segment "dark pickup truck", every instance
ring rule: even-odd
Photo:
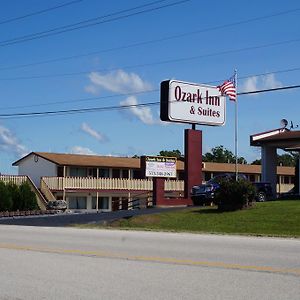
[[[207,183],[199,185],[193,186],[191,193],[191,198],[194,204],[194,205],[198,205],[209,204],[214,202],[215,192],[219,189],[221,181],[228,180],[235,180],[235,174],[222,174],[210,179]],[[253,184],[256,190],[256,201],[262,202],[267,200],[273,197],[272,188],[269,182],[254,182]],[[238,180],[247,180],[246,176],[242,174],[238,174]]]

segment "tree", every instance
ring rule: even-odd
[[[257,159],[255,160],[250,164],[253,165],[261,165],[261,159]]]
[[[12,211],[15,211],[19,209],[19,201],[21,196],[20,195],[20,191],[19,187],[16,184],[10,183],[6,186],[10,194],[12,202]]]
[[[22,210],[33,210],[38,208],[38,207],[35,194],[31,189],[29,184],[25,182],[19,186],[20,199],[19,200],[19,209]]]
[[[280,166],[295,166],[297,162],[297,160],[299,156],[297,153],[295,153],[291,152],[293,153],[288,153],[280,155],[277,155],[277,165]],[[261,159],[256,159],[250,164],[255,165],[261,165]]]
[[[297,156],[296,154],[292,154],[286,153],[288,154],[277,155],[277,163],[278,165],[287,166],[295,166],[297,161]]]
[[[229,150],[223,147],[225,146],[221,145],[213,148],[212,148],[211,152],[207,152],[207,153],[203,155],[202,160],[205,162],[209,162],[228,163],[235,163],[235,157],[233,153]],[[242,164],[246,164],[247,162],[245,158],[243,157],[238,157],[238,163]]]
[[[4,183],[5,182],[0,182],[0,211],[10,211],[12,207],[12,201],[11,196],[8,189]]]
[[[159,155],[162,156],[171,157],[182,158],[183,156],[180,151],[181,150],[176,149],[178,150],[171,150],[173,151],[167,150],[163,150],[159,152]]]

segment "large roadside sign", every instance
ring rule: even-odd
[[[218,88],[219,87],[209,85],[192,83],[174,80],[169,80],[161,82],[160,116],[161,120],[164,121],[186,123],[190,123],[214,126],[223,126],[225,123],[226,115],[226,98],[222,96]]]
[[[176,165],[177,159],[174,157],[149,156],[146,156],[146,177],[159,177],[176,178]]]

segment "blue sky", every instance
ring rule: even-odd
[[[152,1],[107,1],[85,0],[80,1],[62,0],[43,1],[33,0],[2,0],[0,12],[0,57],[1,115],[8,114],[63,110],[158,102],[160,81],[174,79],[199,83],[209,83],[217,85],[232,75],[236,67],[239,77],[248,77],[238,80],[238,92],[300,84],[300,34],[300,6],[298,1],[184,1],[168,0],[126,12],[132,16],[124,17],[124,12],[101,20],[118,19],[93,26],[14,44],[26,36],[147,4]],[[16,173],[16,169],[10,164],[30,151],[47,151],[63,153],[81,153],[126,156],[147,154],[156,155],[161,150],[183,149],[183,130],[192,126],[185,124],[164,124],[159,119],[159,104],[122,110],[110,110],[87,113],[37,117],[9,118],[0,117],[0,172],[6,174]],[[280,119],[285,118],[299,125],[300,89],[295,89],[239,97],[239,155],[244,157],[250,162],[260,156],[259,150],[250,147],[248,137],[252,134],[279,127]],[[221,144],[234,152],[234,104],[228,101],[226,123],[223,127],[196,126],[203,131],[203,153],[214,147]],[[22,18],[16,18],[68,3],[70,5]],[[262,73],[270,73],[266,76],[255,76]],[[298,68],[296,71],[280,72]],[[152,11],[138,13],[148,9]]]

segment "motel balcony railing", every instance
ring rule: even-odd
[[[153,181],[150,179],[134,179],[112,178],[101,178],[79,177],[43,177],[42,180],[48,187],[51,191],[76,190],[117,190],[152,191],[153,187]],[[165,191],[184,191],[184,181],[178,180],[165,180]]]
[[[11,184],[16,184],[18,186],[28,181],[28,177],[24,175],[0,175],[0,181],[4,182],[6,184],[13,183]]]

